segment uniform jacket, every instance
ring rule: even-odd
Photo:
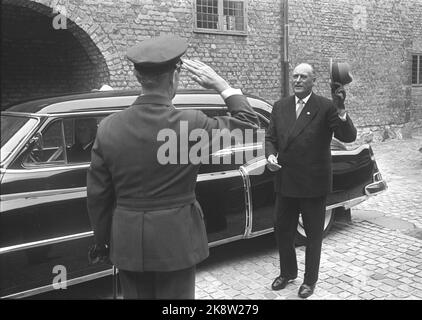
[[[110,259],[117,268],[132,271],[171,271],[190,267],[206,258],[209,253],[203,214],[194,192],[199,165],[190,163],[160,164],[157,158],[157,151],[164,142],[157,139],[160,129],[172,130],[177,133],[179,139],[181,121],[188,121],[188,131],[202,127],[209,135],[212,129],[257,128],[258,118],[243,95],[235,95],[227,98],[225,102],[232,117],[226,116],[210,118],[200,111],[194,110],[176,110],[168,98],[152,95],[139,96],[131,107],[106,118],[100,124],[92,152],[92,159],[87,178],[88,211],[95,238],[97,244],[110,244]],[[177,153],[187,155],[190,147],[180,144]]]
[[[348,115],[346,121],[342,121],[338,116],[336,108],[330,100],[312,93],[298,119],[296,121],[296,104],[294,95],[276,102],[273,108],[269,127],[266,134],[265,148],[266,158],[271,154],[278,155],[278,163],[283,167],[275,173],[275,191],[287,197],[317,197],[326,195],[332,190],[332,175],[330,143],[333,135],[342,142],[353,142],[356,138],[356,129]]]

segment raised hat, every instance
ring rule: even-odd
[[[173,35],[164,35],[157,37],[148,39],[143,41],[139,44],[128,49],[126,57],[134,64],[136,69],[142,72],[164,72],[174,68],[179,61],[181,56],[186,52],[188,45],[184,39]]]
[[[353,78],[350,72],[350,67],[348,63],[343,63],[333,62],[331,58],[330,61],[330,75],[332,82],[338,82],[342,84],[343,85],[353,82]]]

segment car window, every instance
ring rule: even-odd
[[[65,164],[64,150],[64,146],[62,126],[62,120],[57,120],[47,126],[47,128],[40,133],[37,134],[37,140],[32,146],[30,150],[25,157],[23,162],[24,166],[54,165],[61,164]]]
[[[35,127],[37,123],[37,119],[21,116],[1,115],[1,136],[1,153],[0,162],[5,161],[8,156],[16,149],[19,144],[29,133]]]
[[[242,141],[241,137],[237,137],[236,134],[239,133],[239,129],[232,132],[233,136],[228,137],[221,132],[221,136],[218,135],[214,136],[214,142],[211,142],[209,153],[210,153],[209,162],[202,165],[199,170],[199,173],[207,173],[229,171],[238,169],[243,162],[241,151],[237,155],[233,148],[239,145],[240,141]],[[210,117],[221,116],[231,116],[226,107],[222,108],[201,108],[200,110]]]
[[[71,164],[74,163],[86,163],[91,161],[91,151],[96,135],[99,122],[105,117],[79,117],[77,118],[64,119],[64,125],[66,149],[67,162]]]

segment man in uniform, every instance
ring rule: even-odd
[[[221,94],[231,115],[211,118],[197,110],[178,110],[171,104],[178,86],[182,62],[180,58],[187,50],[187,42],[175,36],[163,36],[146,40],[128,50],[127,57],[134,65],[134,74],[142,86],[143,94],[127,109],[106,118],[100,124],[92,152],[92,160],[87,179],[89,215],[94,232],[95,244],[89,255],[93,259],[103,259],[109,256],[110,260],[118,269],[124,299],[195,299],[195,265],[209,256],[208,243],[203,214],[194,192],[199,165],[192,162],[162,165],[157,154],[162,143],[157,138],[160,130],[165,129],[180,133],[182,121],[188,123],[187,137],[193,129],[203,129],[204,134],[210,135],[213,129],[258,128],[258,119],[241,91],[233,88],[210,67],[198,61],[184,61],[184,67],[192,73],[191,78],[205,88],[213,89]],[[189,154],[189,150],[182,150],[177,146],[177,154]]]

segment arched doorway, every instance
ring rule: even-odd
[[[15,102],[43,96],[92,90],[110,81],[110,73],[103,55],[87,33],[67,18],[67,28],[56,30],[53,26],[53,18],[57,15],[50,7],[29,1],[6,1],[1,3],[2,34],[1,57],[1,105],[3,110]]]

